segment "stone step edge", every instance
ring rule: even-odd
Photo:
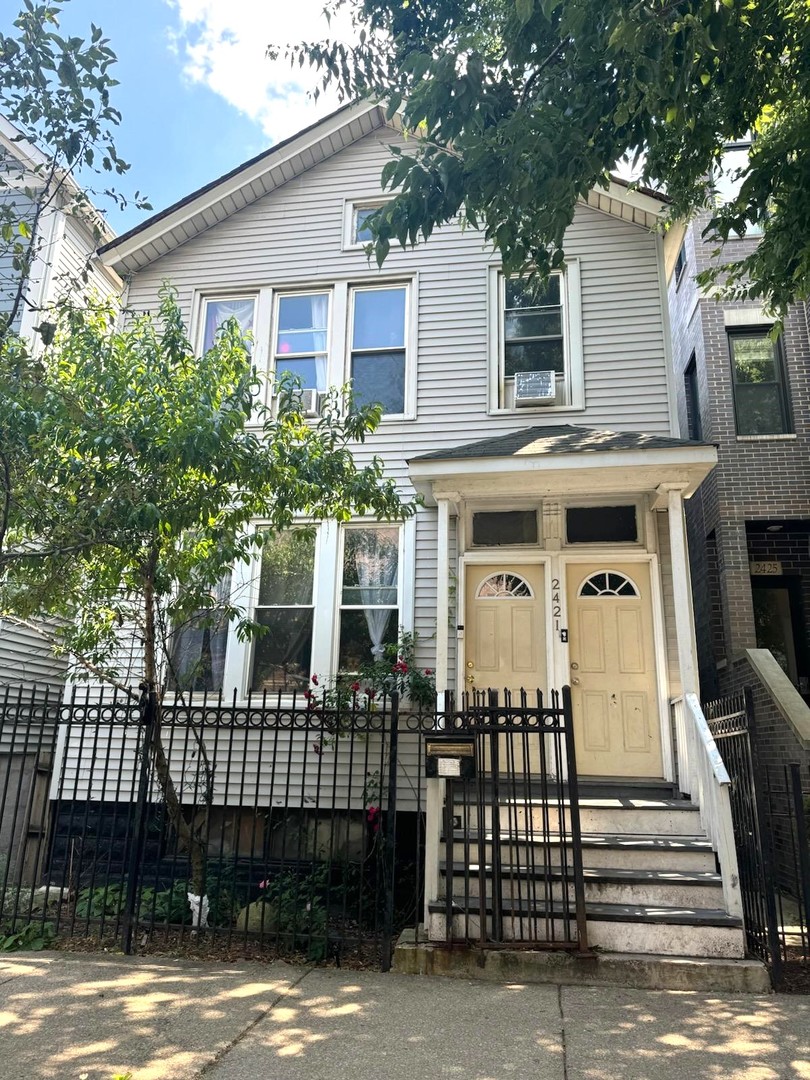
[[[619,810],[629,812],[660,811],[686,811],[699,813],[700,807],[690,801],[677,799],[658,800],[646,802],[639,800],[640,805],[625,805],[621,801],[598,797],[585,797],[578,800],[579,809],[614,811]],[[499,798],[498,808],[513,806],[520,810],[531,809],[547,806],[551,809],[569,808],[571,804],[570,798],[556,799],[527,798],[517,796]],[[465,804],[464,798],[456,798],[453,803],[454,807]],[[492,809],[492,803],[485,803],[485,809]]]
[[[703,835],[670,835],[627,833],[581,833],[582,847],[615,848],[630,850],[689,850],[712,851],[711,842]],[[571,845],[572,840],[569,834],[562,837],[555,832],[546,837],[521,831],[505,830],[500,833],[500,844],[517,843],[560,845]],[[482,839],[486,843],[493,842],[492,830],[486,830],[480,837],[477,829],[472,829],[466,834],[461,830],[453,830],[453,843],[463,843],[466,839],[472,845]],[[439,841],[446,844],[446,837],[443,831]]]
[[[647,905],[612,904],[586,900],[586,917],[589,922],[614,922],[701,927],[720,927],[728,929],[742,929],[742,920],[720,909],[692,909]],[[503,917],[521,918],[544,917],[575,919],[575,913],[572,902],[565,906],[559,902],[546,903],[542,898],[538,898],[532,907],[525,902],[503,899]],[[445,914],[446,906],[443,899],[429,902],[428,911],[437,914]],[[452,897],[453,915],[465,915],[463,898]],[[469,914],[478,916],[479,910],[474,903],[469,904]],[[487,897],[486,915],[492,915],[490,902]]]
[[[543,984],[585,986],[607,985],[634,989],[761,994],[773,993],[766,966],[757,960],[690,957],[648,954],[588,952],[584,954],[547,950],[508,949],[484,950],[471,946],[455,945],[451,948],[427,942],[423,927],[419,932],[413,927],[402,931],[394,949],[393,971],[400,974],[473,979],[505,984]]]
[[[722,886],[722,876],[713,872],[665,870],[586,867],[582,870],[585,882],[599,883],[647,885],[651,884],[716,887]],[[526,867],[501,864],[501,877],[516,876],[522,878],[561,880],[563,875],[560,867]],[[465,877],[465,863],[456,862],[452,866],[452,876]],[[469,877],[479,876],[478,863],[470,864]],[[484,872],[487,877],[492,877],[492,864],[485,864]],[[439,863],[440,874],[446,875],[446,860]],[[564,877],[571,878],[570,872]]]

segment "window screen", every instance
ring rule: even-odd
[[[638,538],[636,507],[632,505],[621,505],[617,506],[577,507],[566,509],[567,537],[569,543],[626,542],[635,542]]]

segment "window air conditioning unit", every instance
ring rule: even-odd
[[[553,404],[556,398],[556,376],[553,370],[530,372],[519,372],[515,374],[515,407],[523,407]]]
[[[316,417],[320,415],[320,397],[318,389],[301,389],[298,393],[300,397],[300,408],[305,417]]]

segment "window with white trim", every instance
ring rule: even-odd
[[[355,671],[370,663],[383,658],[385,646],[397,642],[400,619],[400,554],[402,530],[399,526],[380,525],[344,527],[343,533],[338,662],[338,670]]]
[[[370,287],[352,287],[350,299],[351,320],[350,341],[350,365],[349,372],[357,405],[381,404],[384,414],[405,414],[407,369],[407,329],[408,287],[404,285],[385,285]]]
[[[301,388],[325,391],[327,387],[328,341],[330,295],[328,291],[306,293],[280,294],[277,299],[273,353],[275,377],[279,380],[286,372],[300,381]]]
[[[351,201],[347,200],[344,204],[343,245],[344,249],[361,249],[373,240],[372,234],[366,223],[371,216],[389,201],[389,197],[383,197],[370,195]]]
[[[254,620],[267,629],[254,643],[250,688],[257,691],[285,692],[302,691],[308,687],[311,672],[314,611],[314,591],[316,532],[302,529],[294,529],[274,535],[262,549],[257,601],[254,611]]]
[[[202,353],[206,352],[213,346],[218,329],[230,318],[235,318],[241,327],[243,334],[252,334],[254,328],[256,297],[251,295],[235,297],[212,297],[203,300],[202,317]]]
[[[546,281],[497,272],[491,291],[491,317],[493,321],[490,409],[510,411],[540,410],[557,407],[584,408],[581,331],[579,324],[579,268],[577,260],[571,260],[564,271],[552,273]]]

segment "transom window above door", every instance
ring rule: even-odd
[[[531,599],[534,595],[530,585],[522,576],[512,573],[504,572],[488,576],[480,585],[476,592],[476,599]]]
[[[579,597],[638,597],[639,595],[636,585],[624,574],[614,571],[600,571],[589,576],[580,586],[578,593]]]

